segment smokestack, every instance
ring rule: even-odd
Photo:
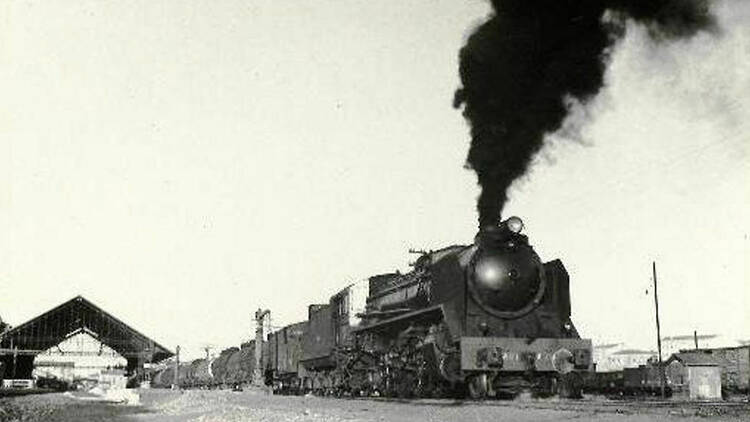
[[[708,9],[708,0],[492,0],[494,14],[471,35],[459,55],[462,86],[455,92],[454,107],[463,106],[463,113],[471,127],[471,143],[466,164],[476,172],[481,191],[477,204],[480,228],[499,223],[511,183],[526,172],[533,157],[541,149],[545,135],[557,131],[567,115],[569,98],[585,103],[596,95],[602,86],[609,48],[622,33],[625,16],[648,25],[652,38],[662,40],[690,36],[700,30],[709,28],[714,24]],[[604,19],[607,10],[611,18]]]

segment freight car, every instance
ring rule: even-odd
[[[250,341],[241,345],[241,347],[232,347],[222,350],[217,358],[209,359],[197,359],[190,362],[180,363],[179,370],[178,385],[182,388],[199,388],[203,389],[214,388],[239,388],[251,384],[255,366],[255,341]],[[168,364],[162,368],[155,371],[151,376],[151,385],[155,388],[170,388],[174,383],[174,365]],[[263,348],[267,348],[264,343]]]
[[[287,326],[267,336],[268,363],[266,367],[265,375],[269,383],[274,384],[274,390],[282,392],[295,392],[299,390],[299,374],[300,368],[299,363],[302,357],[303,343],[303,338],[308,326],[306,321]]]
[[[641,396],[655,396],[661,394],[662,376],[660,371],[658,365],[640,365],[639,367],[633,368],[623,368],[624,385],[626,394]],[[665,393],[668,397],[672,395],[672,390],[670,386],[665,384]]]
[[[584,391],[589,393],[605,395],[612,398],[623,397],[653,397],[661,395],[661,376],[657,365],[640,365],[642,366],[631,368],[627,368],[617,371],[599,372],[591,373],[586,377],[585,382]],[[673,393],[672,387],[667,383],[664,389],[666,397],[671,397]]]
[[[615,397],[624,395],[624,390],[625,388],[623,370],[617,370],[619,371],[592,372],[586,377],[585,382],[584,391],[588,393],[598,394]]]
[[[362,394],[397,396],[441,396],[447,394],[467,394],[474,398],[499,395],[512,396],[526,390],[539,395],[558,394],[565,397],[579,397],[583,388],[583,377],[592,370],[591,341],[580,338],[570,317],[569,282],[567,271],[559,260],[543,263],[521,232],[523,224],[517,217],[512,217],[498,225],[482,228],[471,245],[450,247],[422,254],[411,272],[379,275],[349,286],[332,297],[329,303],[309,306],[307,321],[293,325],[302,332],[301,358],[297,361],[269,361],[266,372],[280,391],[310,391],[322,393],[355,395]]]
[[[208,387],[212,382],[213,377],[211,370],[212,359],[197,359],[189,363],[190,367],[188,371],[189,376],[183,380],[181,385],[188,387]]]
[[[168,388],[173,384],[174,380],[174,367],[167,367],[162,369],[156,370],[151,376],[151,386],[157,388]]]
[[[214,385],[226,386],[231,384],[232,374],[230,369],[228,366],[229,362],[233,355],[239,353],[239,348],[235,347],[232,347],[221,351],[220,355],[213,361],[211,368],[213,376],[212,380]]]

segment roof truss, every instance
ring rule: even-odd
[[[87,300],[80,295],[5,333],[0,344],[0,348],[44,351],[58,344],[68,338],[81,332],[85,332],[126,358],[140,358],[147,362],[157,362],[175,355],[170,351]]]

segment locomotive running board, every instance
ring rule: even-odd
[[[405,325],[414,321],[421,321],[430,319],[432,317],[443,317],[443,310],[441,305],[406,313],[400,315],[372,325],[353,329],[351,333],[360,333],[370,331],[377,331],[386,328],[390,328],[394,325],[403,324]]]

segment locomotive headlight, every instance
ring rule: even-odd
[[[476,263],[475,275],[477,282],[484,287],[493,290],[498,290],[506,282],[508,271],[504,262],[496,256],[488,256],[481,259]]]
[[[519,217],[513,216],[506,220],[505,224],[509,231],[510,231],[517,234],[521,232],[524,226],[522,221]]]

